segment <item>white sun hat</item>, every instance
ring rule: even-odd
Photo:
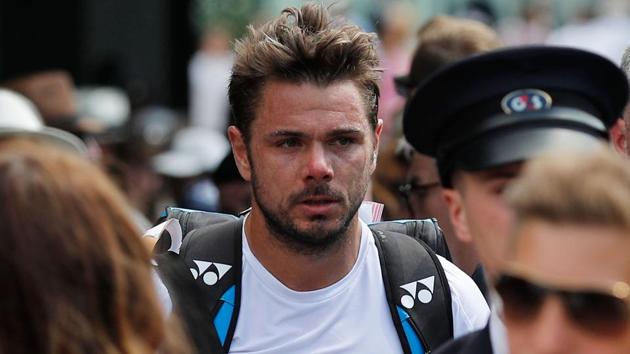
[[[222,134],[208,128],[196,126],[194,127],[188,127],[178,131],[175,135],[170,149],[153,157],[152,161],[152,165],[155,171],[163,175],[178,178],[183,178],[196,176],[208,172],[213,172],[230,150],[230,145],[226,137]]]
[[[36,139],[48,142],[65,149],[87,156],[87,147],[79,138],[65,131],[50,127],[44,126],[42,119],[35,107],[29,100],[16,92],[4,89],[0,89],[0,138],[7,137],[15,137],[22,136]]]

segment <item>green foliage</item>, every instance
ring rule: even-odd
[[[243,34],[248,24],[251,23],[261,7],[262,0],[193,0],[191,8],[191,18],[197,32],[200,35],[209,28],[218,27],[222,28],[228,31],[232,36],[239,37]]]

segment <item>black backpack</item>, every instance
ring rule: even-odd
[[[182,319],[186,329],[198,353],[228,353],[239,315],[242,256],[242,232],[243,218],[227,214],[204,212],[168,207],[158,223],[171,219],[178,219],[183,239],[179,254],[169,251],[171,238],[167,231],[162,234],[154,249],[158,271],[166,286],[173,301],[175,310]],[[435,219],[382,222],[370,225],[378,250],[387,300],[404,353],[413,354],[428,353],[453,336],[451,297],[447,279],[435,252],[450,260],[450,253]]]

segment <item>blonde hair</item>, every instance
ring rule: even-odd
[[[603,147],[595,151],[588,153],[567,152],[550,154],[534,159],[527,163],[520,177],[506,190],[506,198],[515,211],[517,224],[529,219],[536,219],[553,223],[605,225],[630,231],[630,163],[607,148]]]
[[[263,88],[269,80],[277,80],[299,84],[304,83],[313,83],[319,85],[326,85],[343,80],[350,80],[356,84],[364,99],[369,121],[374,129],[377,124],[380,70],[375,44],[376,34],[363,32],[358,26],[333,22],[326,8],[321,5],[307,4],[300,8],[285,8],[279,17],[257,28],[249,26],[247,35],[235,44],[236,56],[229,87],[229,98],[233,113],[233,122],[248,140],[250,125],[255,116],[255,110],[261,98]]]

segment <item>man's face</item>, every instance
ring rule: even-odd
[[[374,170],[376,153],[382,122],[374,132],[369,124],[361,96],[355,85],[348,80],[323,87],[307,84],[302,85],[271,81],[263,89],[261,102],[251,126],[251,137],[249,142],[245,143],[241,134],[232,126],[230,136],[241,173],[246,180],[251,181],[254,195],[253,206],[261,211],[271,233],[294,250],[303,253],[314,253],[327,249],[341,239],[352,222],[357,220],[356,213],[363,199],[371,174]]]
[[[578,291],[595,291],[610,294],[615,285],[621,282],[630,283],[630,259],[628,255],[630,239],[625,231],[603,226],[555,224],[533,219],[524,222],[517,231],[517,238],[507,264],[517,264],[519,269],[526,270],[526,280],[543,284],[548,287]],[[559,353],[584,354],[588,353],[607,354],[630,354],[630,325],[626,318],[625,325],[610,327],[613,317],[608,313],[610,307],[601,305],[601,300],[592,299],[583,301],[573,300],[571,312],[558,294],[545,296],[538,306],[528,306],[528,310],[523,310],[526,305],[508,306],[510,302],[505,298],[505,322],[508,329],[511,354],[548,354]],[[630,311],[627,298],[626,303],[616,309]],[[510,308],[522,314],[517,316]],[[531,303],[532,297],[528,296],[527,303]],[[586,310],[583,314],[575,309]]]
[[[504,189],[517,175],[520,170],[522,162],[477,172],[458,171],[455,180],[455,189],[444,189],[443,193],[448,205],[452,223],[460,239],[473,242],[485,269],[489,274],[494,274],[498,264],[502,258],[506,242],[512,222],[512,212],[504,200],[503,193]]]
[[[408,173],[408,178],[410,189],[407,194],[410,209],[414,218],[425,218],[434,217],[438,219],[440,226],[443,230],[447,238],[454,237],[454,232],[451,224],[447,205],[442,195],[442,190],[436,165],[434,159],[423,154],[414,151]],[[447,240],[449,245],[454,243]]]

